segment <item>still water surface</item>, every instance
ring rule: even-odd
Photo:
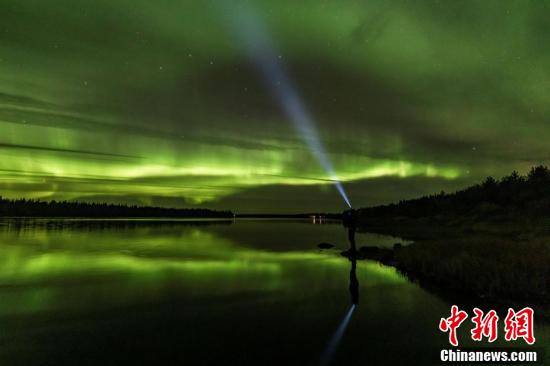
[[[347,247],[345,230],[338,222],[314,226],[308,221],[241,220],[234,222],[92,221],[45,221],[17,225],[4,221],[0,226],[0,365],[198,365],[242,365],[287,364],[316,365],[351,304],[349,288],[351,262],[338,254]],[[449,348],[446,335],[439,332],[437,326],[440,317],[449,315],[450,304],[408,280],[394,269],[369,261],[358,261],[356,271],[359,287],[359,301],[332,361],[341,365],[421,365],[438,364],[439,349]],[[400,239],[375,234],[357,234],[358,245],[391,246]],[[320,241],[336,244],[335,250],[319,251],[316,246]],[[540,343],[548,338],[548,327],[537,329]],[[461,336],[467,344],[466,331]]]

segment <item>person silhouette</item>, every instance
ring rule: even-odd
[[[357,210],[351,209],[344,212],[342,216],[344,228],[345,226],[348,230],[348,239],[350,243],[350,255],[354,256],[357,252],[356,247],[355,236],[357,225]]]

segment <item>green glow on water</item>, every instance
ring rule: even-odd
[[[177,345],[184,348],[186,356],[211,349],[213,342],[227,343],[236,326],[250,332],[252,338],[245,337],[247,344],[255,339],[262,344],[284,333],[285,342],[277,343],[279,348],[302,342],[305,337],[316,344],[308,353],[316,357],[328,340],[351,301],[349,289],[351,262],[338,253],[346,247],[346,233],[340,225],[314,225],[303,222],[238,221],[232,225],[204,224],[193,226],[188,223],[162,223],[125,226],[116,221],[112,226],[66,222],[65,226],[47,229],[42,220],[35,226],[0,225],[0,341],[5,346],[0,349],[0,360],[22,361],[27,357],[41,357],[46,352],[60,352],[58,338],[82,347],[93,335],[95,343],[110,342],[104,338],[113,329],[123,337],[138,341],[143,334],[137,336],[133,330],[167,329],[150,335],[163,345],[189,336],[194,342]],[[385,329],[395,344],[409,345],[413,349],[446,345],[447,337],[436,330],[439,317],[448,313],[449,307],[446,302],[410,282],[393,268],[368,261],[358,261],[356,275],[359,282],[359,303],[342,346],[357,349],[367,340],[371,346],[360,357],[387,352],[387,338],[380,339],[379,329]],[[399,239],[359,233],[356,238],[360,245],[378,245],[384,242],[391,243]],[[336,250],[319,251],[315,245],[322,240],[328,240],[336,245]],[[131,354],[158,350],[155,341],[148,341],[143,350],[133,349]],[[543,325],[537,325],[538,340],[546,340],[549,330]],[[234,351],[235,345],[222,346],[222,355]],[[71,350],[57,357],[75,357]],[[33,353],[22,352],[29,348],[39,349]]]
[[[166,290],[191,296],[201,296],[211,293],[222,295],[245,291],[276,292],[285,296],[295,296],[306,288],[313,293],[318,293],[329,284],[345,287],[349,263],[336,252],[319,252],[314,249],[277,251],[245,245],[224,236],[225,228],[212,230],[186,226],[173,226],[161,229],[144,227],[130,230],[115,230],[85,231],[76,229],[52,230],[32,228],[15,231],[0,231],[0,285],[12,289],[3,297],[12,299],[0,304],[0,317],[13,313],[36,312],[61,308],[80,308],[99,294],[92,302],[102,306],[112,306],[117,303],[130,303],[142,301],[149,297],[155,299],[169,295]],[[370,274],[363,287],[376,286],[379,282],[401,284],[407,282],[393,270],[375,263],[364,263],[360,270]],[[66,291],[74,291],[75,295],[66,301]],[[297,228],[313,227],[298,223]],[[297,240],[288,235],[288,241]]]

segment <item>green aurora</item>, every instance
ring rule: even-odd
[[[285,65],[314,118],[334,166],[355,206],[368,206],[466,186],[488,175],[499,175],[550,162],[550,103],[550,50],[546,45],[550,35],[549,1],[299,1],[283,0],[233,1],[232,7],[220,7],[216,1],[71,0],[25,1],[0,0],[0,195],[11,198],[72,199],[161,205],[177,207],[195,206],[232,209],[238,212],[290,212],[344,209],[343,203],[322,168],[285,117],[226,25],[221,9],[242,13],[243,6],[254,6],[280,50],[279,60]]]

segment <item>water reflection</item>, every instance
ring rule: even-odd
[[[44,230],[53,231],[73,230],[86,231],[115,230],[128,230],[137,229],[145,227],[154,227],[158,229],[162,229],[177,226],[189,226],[198,227],[223,225],[228,226],[234,223],[234,219],[220,219],[216,218],[210,219],[181,219],[175,218],[171,219],[167,218],[160,219],[152,218],[118,219],[101,219],[87,218],[65,219],[45,218],[41,219],[37,218],[5,218],[0,221],[0,231],[5,232],[16,232]]]
[[[352,305],[357,305],[359,302],[359,281],[358,281],[356,272],[357,262],[356,258],[352,256],[349,259],[351,263],[349,289],[351,297],[351,301]]]
[[[340,257],[337,253],[349,246],[342,224],[313,225],[299,221],[289,222],[237,221],[233,224],[203,223],[180,223],[102,224],[93,228],[65,223],[11,226],[1,225],[0,233],[0,364],[6,366],[43,364],[44,359],[55,365],[74,365],[76,360],[84,360],[83,365],[180,364],[318,364],[319,356],[352,303],[358,305],[334,357],[335,364],[363,364],[392,365],[407,359],[419,365],[433,364],[428,351],[446,344],[446,336],[438,333],[436,325],[441,315],[448,313],[448,304],[411,283],[393,269],[371,262]],[[378,245],[382,242],[393,243],[398,239],[357,233],[361,244]],[[334,243],[337,250],[319,252],[315,245],[323,241]],[[359,302],[359,293],[369,300]],[[401,352],[389,352],[398,346]]]

